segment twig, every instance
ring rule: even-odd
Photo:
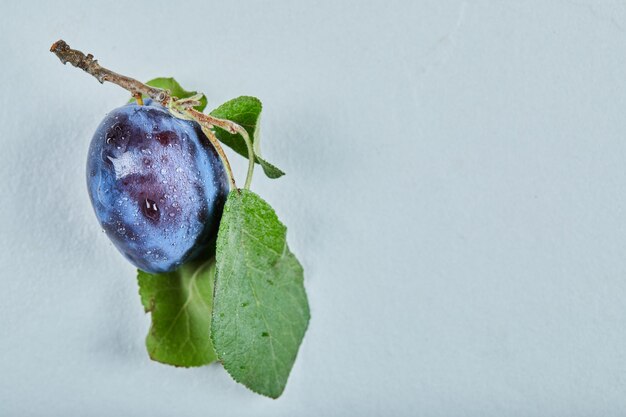
[[[129,91],[135,97],[141,94],[145,95],[162,104],[165,105],[172,99],[167,91],[159,88],[149,86],[135,79],[116,73],[101,66],[95,58],[90,54],[86,55],[82,52],[71,48],[64,40],[59,40],[51,46],[50,51],[54,53],[60,60],[63,64],[69,63],[95,77],[100,83],[109,82],[117,85]]]

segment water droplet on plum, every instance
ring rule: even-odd
[[[148,218],[154,221],[158,221],[160,217],[160,212],[158,207],[156,203],[151,199],[145,198],[141,206],[143,214]]]

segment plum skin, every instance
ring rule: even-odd
[[[90,145],[87,164],[87,186],[94,211],[102,227],[117,249],[137,268],[150,273],[172,272],[181,265],[202,255],[210,256],[213,251],[221,214],[229,189],[228,176],[217,153],[197,123],[176,118],[159,104],[146,100],[143,105],[131,103],[111,111],[98,126]]]

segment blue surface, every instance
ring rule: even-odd
[[[0,416],[303,416],[499,416],[626,416],[626,65],[626,4],[622,1],[559,0],[301,1],[161,1],[101,2],[21,0],[0,5],[0,238]],[[120,255],[95,220],[85,185],[84,170],[89,141],[105,113],[129,100],[128,94],[60,63],[47,49],[60,37],[112,69],[142,80],[173,75],[186,88],[207,93],[209,110],[241,94],[262,99],[261,155],[287,172],[280,180],[267,180],[257,166],[252,185],[288,227],[288,245],[302,263],[313,317],[283,396],[277,401],[259,397],[232,381],[220,365],[186,370],[150,362],[144,344],[150,321],[140,304],[134,268]],[[246,159],[228,153],[239,184],[245,179]]]

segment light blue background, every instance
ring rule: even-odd
[[[622,1],[393,1],[237,2],[198,1],[2,2],[0,13],[0,416],[264,416],[529,416],[626,415],[626,4]],[[57,38],[94,55],[107,67],[141,79],[174,74],[185,87],[204,90],[213,106],[241,94],[256,95],[264,101],[263,154],[289,174],[275,183],[257,173],[252,187],[274,206],[289,229],[289,243],[304,265],[313,318],[283,397],[276,401],[257,396],[233,382],[219,365],[185,371],[149,361],[143,343],[151,319],[142,310],[132,267],[122,259],[98,227],[86,194],[84,168],[89,139],[106,112],[124,102],[127,94],[113,85],[103,85],[72,67],[63,67],[47,49]],[[232,156],[240,179],[244,177],[245,161]]]

